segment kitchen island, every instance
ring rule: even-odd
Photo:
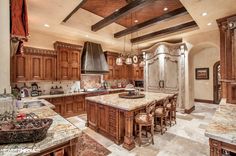
[[[232,104],[226,103],[226,99],[222,99],[218,109],[216,111],[212,119],[212,121],[208,126],[205,132],[205,136],[209,137],[210,152],[210,156],[220,156],[223,154],[223,150],[226,151],[236,153],[236,105]]]
[[[86,97],[87,113],[87,126],[99,133],[107,137],[112,140],[117,144],[123,143],[123,147],[129,150],[133,149],[135,146],[133,133],[134,121],[134,116],[140,112],[146,111],[145,110],[146,105],[154,101],[159,102],[168,97],[173,96],[173,94],[156,93],[146,92],[142,92],[140,93],[145,94],[145,98],[133,99],[128,99],[120,98],[118,94],[114,94],[104,95],[93,97]]]
[[[54,107],[54,106],[48,102],[44,100],[39,100],[45,104],[45,106],[37,108],[24,108],[19,110],[20,112],[25,113],[30,113],[32,112],[36,114],[40,118],[49,118],[53,119],[53,122],[51,126],[48,131],[47,135],[45,139],[39,142],[35,143],[28,143],[12,144],[0,145],[0,155],[3,156],[18,156],[37,155],[41,155],[39,156],[52,154],[57,155],[63,155],[63,153],[67,153],[68,155],[72,156],[76,155],[76,143],[78,142],[78,138],[82,133],[82,131],[80,130],[68,121],[51,109],[55,108]],[[31,100],[26,100],[29,101]]]

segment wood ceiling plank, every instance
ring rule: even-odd
[[[82,6],[84,4],[88,1],[86,0],[82,0],[82,2],[77,6],[76,7],[63,21],[65,23],[69,20],[71,16],[77,12]]]
[[[163,21],[168,20],[184,15],[188,14],[187,10],[183,7],[176,9],[170,12],[165,14],[158,17],[153,18],[144,22],[133,26],[118,32],[114,34],[114,35],[115,38],[119,38],[128,34],[130,34],[137,31],[141,30],[148,27],[153,26],[153,25]]]
[[[198,27],[197,23],[195,21],[191,21],[191,22],[184,23],[176,26],[165,29],[164,29],[154,32],[138,37],[134,38],[131,39],[131,43],[135,43],[143,41],[157,37],[169,34],[178,32],[182,31],[196,27]]]
[[[154,1],[156,0],[137,0],[135,1],[134,1],[119,9],[118,11],[114,12],[110,15],[106,17],[100,21],[93,25],[92,24],[91,30],[93,31],[97,31],[110,24],[114,22],[120,18],[125,16],[129,14],[130,12],[134,11],[143,7],[149,3],[153,2]]]

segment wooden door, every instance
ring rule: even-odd
[[[56,61],[55,57],[49,56],[44,56],[43,59],[43,66],[44,64],[43,71],[43,76],[44,74],[43,79],[46,80],[56,80]]]
[[[30,79],[33,80],[42,80],[43,78],[43,58],[42,56],[32,55],[30,57]]]
[[[104,132],[109,132],[108,116],[108,111],[109,111],[107,106],[106,106],[99,104],[98,107],[98,112],[97,110],[98,114],[98,124],[99,130],[100,130]]]
[[[69,50],[64,48],[60,48],[59,54],[59,58],[58,62],[59,66],[59,79],[62,80],[70,80],[70,72],[71,74],[70,68],[70,64],[69,66],[70,60],[70,52]]]
[[[71,73],[70,76],[71,80],[80,80],[80,74],[81,70],[80,66],[81,68],[80,56],[80,52],[76,51],[71,51],[70,58],[70,64],[71,68],[70,66],[71,70],[70,68]]]
[[[109,80],[110,80],[114,79],[116,74],[115,67],[115,61],[113,56],[107,56],[107,60],[109,68],[109,72],[107,78]]]
[[[22,55],[24,56],[19,55],[15,55],[14,57],[13,55],[12,61],[13,65],[12,70],[13,81],[16,82],[23,81],[27,81],[29,78],[29,56],[27,55]]]

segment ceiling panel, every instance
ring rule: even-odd
[[[156,17],[160,16],[168,12],[175,10],[175,9],[183,7],[182,3],[178,0],[158,0],[156,1],[151,3],[140,9],[135,11],[128,15],[119,19],[115,22],[123,26],[128,27],[132,26],[137,24],[133,21],[138,20],[138,23],[140,23],[153,18]],[[123,6],[127,5],[127,4],[126,0],[89,0],[81,7],[84,9],[102,17],[107,17],[118,9],[122,8]],[[169,9],[166,11],[162,10],[166,7]]]

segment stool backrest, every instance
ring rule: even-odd
[[[148,114],[152,114],[153,115],[155,111],[156,105],[156,101],[154,101],[150,103],[146,106],[146,113]]]

